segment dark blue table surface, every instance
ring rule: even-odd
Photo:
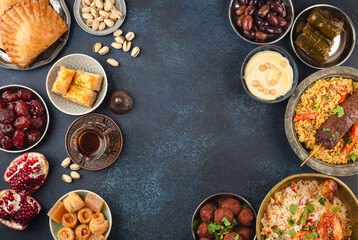
[[[133,111],[124,115],[115,115],[107,108],[108,96],[96,112],[106,114],[117,122],[122,130],[124,141],[123,151],[117,161],[106,169],[99,171],[80,170],[81,179],[69,184],[63,182],[60,175],[70,172],[59,165],[66,156],[64,141],[67,128],[76,117],[63,114],[52,105],[46,93],[45,80],[52,63],[33,71],[24,72],[0,69],[0,85],[16,83],[28,86],[39,92],[45,100],[51,115],[50,128],[42,142],[32,150],[45,154],[50,163],[50,173],[44,185],[33,195],[42,205],[42,211],[25,231],[16,231],[0,225],[0,239],[51,239],[47,213],[57,199],[67,192],[78,189],[88,189],[101,195],[108,203],[112,211],[113,225],[109,239],[191,239],[191,217],[198,204],[209,195],[224,191],[236,193],[248,199],[257,210],[266,194],[275,184],[284,178],[295,173],[315,172],[306,166],[300,169],[300,161],[289,145],[284,130],[284,114],[287,101],[270,105],[256,102],[245,93],[239,80],[241,63],[247,54],[256,47],[240,39],[230,26],[228,15],[229,0],[154,0],[140,1],[127,1],[127,17],[122,28],[125,32],[134,31],[137,36],[133,42],[143,50],[137,59],[132,58],[129,53],[112,49],[108,55],[100,56],[92,52],[93,43],[100,42],[109,46],[114,36],[96,37],[85,33],[76,23],[72,13],[72,23],[69,41],[56,59],[72,53],[84,53],[96,58],[106,70],[109,83],[109,93],[115,88],[124,88],[131,92],[135,100]],[[358,26],[358,2],[347,0],[303,1],[294,1],[296,14],[312,4],[321,3],[337,5],[351,17],[354,23]],[[0,153],[0,169],[4,171],[10,162],[19,154]],[[306,66],[295,57],[299,69],[300,81],[316,70]],[[357,176],[340,178],[358,194]],[[358,68],[357,49],[344,65]],[[294,55],[287,36],[277,44]],[[105,63],[108,57],[118,58],[120,65],[117,69]],[[0,180],[0,189],[10,188],[5,181]],[[66,0],[71,13],[74,1]]]

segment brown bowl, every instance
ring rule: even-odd
[[[244,198],[236,194],[230,193],[219,193],[212,195],[202,201],[196,209],[193,215],[191,225],[191,229],[193,237],[194,240],[199,240],[200,238],[196,233],[195,225],[194,222],[200,219],[200,209],[207,203],[216,201],[221,198],[224,197],[230,197],[238,200],[241,204],[246,203],[250,209],[254,212],[256,219],[256,212],[250,203]],[[257,238],[254,235],[253,240]],[[255,226],[252,226],[253,230],[255,230],[254,227]],[[197,223],[197,225],[196,228],[198,225]]]
[[[338,190],[336,194],[346,206],[348,210],[350,221],[351,226],[352,224],[353,234],[351,239],[358,239],[358,201],[356,197],[349,187],[343,182],[337,178],[330,176],[321,174],[311,173],[306,173],[302,174],[298,174],[290,176],[284,179],[274,186],[264,199],[260,207],[257,215],[256,228],[256,235],[258,240],[265,240],[264,236],[261,235],[262,227],[261,220],[269,204],[271,199],[275,193],[289,186],[294,182],[301,180],[316,180],[322,182],[327,179],[331,179],[337,182],[338,186]]]

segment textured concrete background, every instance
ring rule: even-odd
[[[107,108],[108,97],[96,111],[108,115],[118,123],[124,135],[124,149],[118,160],[111,167],[98,172],[80,171],[82,178],[71,184],[65,184],[61,179],[61,175],[70,172],[59,165],[66,156],[64,141],[67,128],[77,117],[64,115],[51,104],[45,90],[45,80],[52,63],[35,71],[23,72],[0,69],[0,85],[14,83],[26,85],[40,92],[49,107],[51,118],[49,131],[43,141],[32,150],[43,153],[50,162],[50,173],[44,185],[33,195],[43,206],[41,213],[25,231],[16,231],[0,225],[0,239],[51,239],[46,213],[59,197],[73,189],[90,189],[102,196],[110,205],[113,216],[113,226],[109,239],[191,239],[191,217],[198,204],[209,195],[224,191],[236,193],[248,199],[257,210],[266,193],[278,182],[289,175],[304,172],[314,172],[308,167],[299,168],[300,162],[286,140],[283,121],[287,101],[273,105],[261,104],[251,99],[244,91],[239,80],[239,70],[243,59],[255,46],[240,39],[232,29],[227,14],[230,0],[140,0],[127,1],[128,16],[122,28],[125,32],[134,31],[137,36],[133,43],[141,47],[143,53],[135,60],[127,53],[112,49],[108,55],[100,56],[92,53],[92,46],[96,41],[108,45],[114,40],[112,36],[94,37],[81,30],[73,18],[69,42],[57,58],[73,53],[83,53],[95,57],[104,67],[109,77],[109,89],[124,88],[133,94],[135,101],[133,110],[125,115],[114,115]],[[358,26],[357,1],[343,0],[338,6],[350,15]],[[336,1],[295,1],[296,14],[314,3],[329,3],[336,5]],[[7,166],[17,155],[0,152],[0,168],[3,172]],[[301,80],[315,71],[296,59]],[[341,178],[357,193],[357,177]],[[344,65],[358,67],[357,50]],[[121,67],[113,68],[105,62],[108,56],[119,60]],[[284,47],[294,56],[287,36],[277,44]],[[0,179],[0,189],[7,189],[8,185]],[[73,1],[66,0],[71,13]]]

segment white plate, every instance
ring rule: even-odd
[[[81,8],[83,7],[82,2],[81,0],[75,0],[73,9],[76,22],[82,29],[88,33],[93,35],[100,36],[107,35],[112,33],[120,27],[123,23],[126,17],[126,5],[124,0],[116,0],[116,4],[115,5],[118,9],[123,15],[125,17],[122,19],[118,19],[115,23],[113,27],[107,28],[101,31],[99,30],[95,31],[90,27],[86,25],[86,21],[85,20],[82,16]]]
[[[47,76],[46,83],[46,87],[49,98],[54,106],[61,111],[69,115],[81,115],[89,113],[96,109],[102,102],[106,96],[108,84],[107,81],[107,77],[105,71],[99,62],[93,58],[89,56],[82,54],[72,54],[64,57],[58,60],[51,68]],[[104,77],[103,80],[102,90],[99,92],[98,97],[92,108],[84,107],[70,102],[64,98],[57,95],[51,92],[52,87],[56,79],[59,70],[61,66],[72,69],[77,70],[81,70],[92,73],[101,75]]]

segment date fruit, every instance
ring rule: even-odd
[[[246,17],[245,15],[243,22],[243,26],[244,30],[248,31],[251,30],[251,29],[253,25],[253,19],[251,15],[247,15]]]

